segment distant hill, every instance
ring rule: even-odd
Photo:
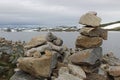
[[[115,21],[117,22],[113,22],[101,24],[101,27],[103,27],[114,24],[119,23],[120,23],[120,21]]]

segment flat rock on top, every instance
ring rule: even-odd
[[[46,43],[47,41],[44,35],[40,35],[42,36],[37,36],[32,38],[30,42],[29,41],[27,45],[25,45],[25,48],[30,49],[30,48],[34,48],[34,47],[42,45]]]
[[[87,13],[83,15],[80,17],[79,23],[81,24],[90,26],[95,27],[100,25],[101,19],[102,18],[100,18],[95,15],[90,13]]]

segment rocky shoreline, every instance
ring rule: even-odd
[[[116,58],[113,54],[112,52],[107,54],[103,55],[101,46],[103,41],[104,40],[102,39],[107,40],[107,35],[108,35],[106,30],[100,28],[100,25],[101,19],[98,17],[96,12],[89,12],[81,16],[79,23],[86,25],[80,30],[80,34],[77,38],[75,43],[76,49],[72,49],[66,48],[68,47],[63,44],[63,40],[59,37],[50,32],[45,35],[42,35],[34,37],[28,42],[19,42],[21,41],[15,42],[10,41],[3,39],[5,38],[0,38],[0,80],[120,80],[120,59]]]

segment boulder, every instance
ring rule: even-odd
[[[29,49],[40,46],[46,43],[47,41],[44,35],[40,35],[42,36],[33,37],[30,42],[27,43],[24,47],[27,49]]]
[[[38,79],[34,77],[29,74],[22,71],[18,71],[9,79],[12,80],[38,80]],[[43,80],[45,79],[41,79],[39,80]]]
[[[99,28],[95,28],[87,27],[87,26],[80,29],[80,34],[91,37],[100,37],[104,39],[105,40],[107,40],[107,34],[108,36],[107,32],[108,34],[107,30],[106,30]]]
[[[69,57],[69,59],[72,63],[81,65],[85,65],[85,64],[89,65],[93,65],[99,60],[102,58],[102,48],[100,47],[96,48],[95,48],[83,50],[76,53],[75,53]]]
[[[19,68],[24,71],[31,74],[32,75],[39,78],[40,76],[43,77],[50,77],[50,76],[52,72],[53,68],[55,68],[57,61],[57,54],[49,53],[51,54],[53,54],[48,56],[44,55],[39,58],[30,57],[26,57],[18,59],[18,68]]]
[[[102,38],[98,37],[89,37],[81,35],[82,36],[78,36],[76,40],[76,44],[75,42],[77,48],[86,48],[84,49],[88,48],[92,48],[101,46],[102,42]]]
[[[80,17],[79,23],[85,25],[92,26],[90,27],[95,27],[100,26],[101,18],[100,18],[95,15],[90,13],[87,13],[83,15]]]
[[[97,16],[97,12],[93,11],[89,11],[88,13],[92,14],[96,16]]]
[[[73,74],[73,75],[78,77],[82,79],[86,78],[86,75],[82,68],[79,66],[71,64],[68,64],[68,67],[71,74]]]

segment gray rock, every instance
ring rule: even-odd
[[[69,75],[69,69],[66,67],[61,67],[59,70],[59,75],[61,75],[65,73],[68,73]]]
[[[109,53],[104,55],[102,59],[102,62],[105,64],[107,64],[111,66],[120,66],[120,59],[115,57],[112,52]]]
[[[46,35],[46,37],[47,41],[52,42],[54,42],[52,41],[57,39],[57,37],[50,32]]]
[[[77,48],[83,48],[84,49],[89,48],[93,48],[101,46],[102,42],[103,42],[102,38],[98,37],[89,37],[81,35],[82,36],[78,36],[76,40],[76,44],[75,42]]]
[[[95,15],[90,13],[87,13],[83,15],[80,17],[80,19],[79,23],[81,24],[90,26],[95,27],[100,25],[101,19],[102,18],[100,18]]]
[[[57,46],[62,46],[63,42],[63,40],[59,38],[55,39],[57,40],[53,40],[53,44],[55,44]]]
[[[82,65],[86,64],[90,65],[94,65],[96,62],[97,61],[101,59],[102,57],[102,48],[100,47],[96,48],[95,48],[83,50],[70,56],[69,59],[72,63]]]
[[[43,79],[37,79],[34,77],[33,77],[29,74],[22,71],[19,71],[15,73],[10,79],[11,80],[45,80]]]
[[[80,29],[80,34],[91,37],[100,37],[104,39],[105,40],[107,40],[107,36],[108,34],[107,30],[106,30],[99,28],[95,28],[87,27],[87,26]]]
[[[86,78],[86,75],[82,68],[79,66],[74,65],[72,64],[68,64],[68,68],[69,68],[71,74],[73,74],[73,75],[78,77],[82,79]]]
[[[84,80],[77,77],[67,73],[64,73],[64,74],[57,76],[59,77],[54,80]]]

